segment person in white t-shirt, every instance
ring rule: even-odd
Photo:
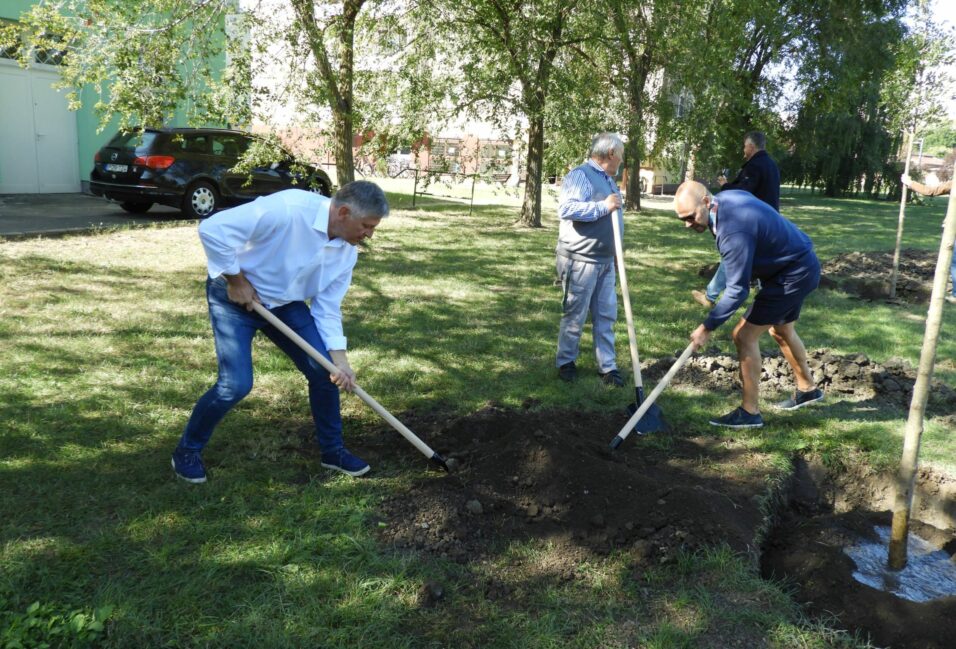
[[[357,258],[356,245],[371,235],[390,209],[380,187],[366,180],[345,184],[331,199],[302,190],[285,190],[211,216],[199,225],[199,235],[207,257],[208,276],[206,290],[219,370],[217,381],[197,402],[171,459],[175,475],[191,483],[205,483],[207,475],[200,455],[220,420],[253,388],[252,347],[253,336],[260,330],[288,356],[308,380],[309,399],[323,466],[355,477],[367,473],[371,467],[344,447],[338,389],[353,391],[356,375],[349,365],[342,325],[341,302],[347,292]],[[331,375],[301,349],[252,310],[252,302],[260,303],[336,365],[338,372]]]

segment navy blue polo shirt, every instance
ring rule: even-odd
[[[718,209],[711,225],[726,273],[727,285],[721,298],[703,323],[708,330],[714,330],[732,316],[748,297],[751,278],[758,278],[765,284],[773,284],[784,295],[801,291],[803,282],[811,274],[817,273],[819,267],[810,238],[792,223],[763,201],[743,190],[727,190],[713,197]]]

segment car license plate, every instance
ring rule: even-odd
[[[105,170],[111,172],[117,172],[126,173],[128,170],[128,165],[122,164],[117,164],[109,163],[105,165]]]

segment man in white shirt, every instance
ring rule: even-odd
[[[288,190],[262,197],[253,202],[218,213],[199,224],[199,235],[208,259],[207,297],[219,369],[217,383],[198,400],[171,460],[176,476],[194,484],[207,481],[201,453],[219,422],[252,388],[253,378],[251,349],[253,336],[260,330],[288,355],[309,381],[309,399],[324,466],[357,477],[369,471],[369,465],[344,448],[338,389],[354,390],[355,374],[348,362],[341,315],[341,302],[347,292],[357,257],[356,245],[370,236],[389,210],[384,193],[374,182],[358,181],[343,186],[332,199],[301,190]],[[330,376],[319,364],[252,310],[251,302],[259,302],[335,364],[339,371]]]

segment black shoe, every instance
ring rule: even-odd
[[[817,388],[813,390],[805,392],[800,391],[799,389],[795,390],[794,396],[790,398],[775,404],[775,408],[782,410],[795,410],[815,402],[822,401],[825,395],[822,390]]]
[[[710,425],[739,429],[746,428],[756,428],[761,427],[765,424],[760,414],[751,414],[741,407],[721,417],[709,420]]]
[[[605,385],[623,388],[625,384],[623,379],[617,369],[613,369],[606,373],[598,373]]]
[[[577,369],[574,361],[561,365],[558,369],[558,375],[560,379],[566,382],[574,382],[577,378]]]

